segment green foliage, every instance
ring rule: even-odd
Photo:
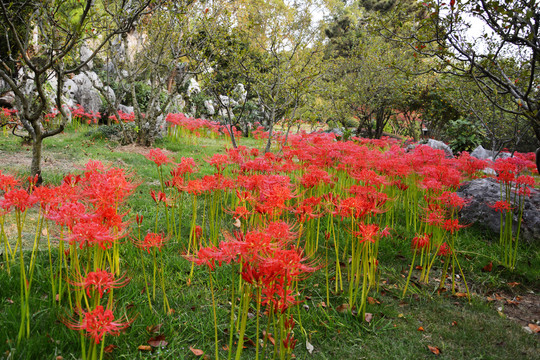
[[[120,124],[115,124],[111,125],[103,125],[89,131],[87,134],[91,139],[95,140],[99,139],[120,142],[124,142],[124,135],[122,127]],[[123,125],[128,138],[129,142],[134,142],[135,138],[136,140],[138,130],[136,124],[132,122],[133,123],[126,123]]]
[[[442,136],[447,125],[450,121],[458,119],[461,115],[461,111],[453,102],[450,96],[448,89],[442,88],[438,86],[434,86],[425,89],[421,95],[421,100],[423,103],[422,120],[427,126],[430,136],[436,138]]]
[[[452,149],[454,153],[465,151],[471,152],[473,150],[480,144],[485,137],[485,133],[482,129],[480,125],[468,118],[460,118],[455,120],[451,120],[448,124],[445,135],[448,140],[448,144]]]

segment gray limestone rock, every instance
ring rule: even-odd
[[[483,160],[494,160],[495,152],[490,150],[488,150],[482,147],[482,145],[480,145],[472,151],[470,155],[470,156]],[[507,158],[511,156],[510,154],[505,152],[502,152],[498,154],[496,158]]]
[[[102,101],[99,93],[94,87],[94,83],[98,86],[102,86],[102,84],[98,77],[96,73],[89,71],[83,72],[73,77],[72,81],[73,80],[77,86],[77,91],[75,97],[76,102],[82,106],[87,112],[93,111],[98,113],[102,105]]]
[[[426,144],[428,146],[434,149],[441,150],[445,151],[445,157],[448,158],[454,158],[453,153],[451,148],[446,144],[444,142],[432,139],[429,139]]]
[[[463,198],[469,200],[468,206],[464,207],[460,213],[460,217],[463,222],[467,224],[474,222],[483,226],[498,234],[500,230],[500,213],[489,206],[500,200],[500,185],[494,178],[484,178],[470,181],[463,184],[458,191],[457,194]],[[529,242],[540,241],[540,191],[533,189],[530,197],[526,198],[524,202],[524,208],[520,234],[520,241]],[[513,223],[515,236],[517,228],[518,218],[518,212],[516,208]]]

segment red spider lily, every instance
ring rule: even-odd
[[[475,174],[484,169],[488,166],[489,162],[485,160],[478,159],[474,157],[471,157],[469,153],[463,150],[455,162],[457,169],[461,171],[471,177],[475,177]]]
[[[447,244],[445,241],[440,247],[437,254],[439,256],[448,256],[452,254],[452,250],[451,249]]]
[[[84,222],[90,220],[92,216],[87,213],[87,209],[85,205],[81,203],[77,202],[69,202],[60,206],[60,208],[52,208],[46,216],[51,220],[55,221],[58,225],[62,226],[66,226],[71,229],[76,224],[80,221]]]
[[[214,154],[213,157],[206,161],[211,165],[214,166],[218,172],[218,173],[222,173],[223,171],[230,163],[227,155],[223,154]]]
[[[151,149],[147,155],[144,156],[149,160],[152,161],[159,167],[165,164],[166,164],[174,162],[166,156],[162,151],[161,149],[157,148],[153,149]]]
[[[290,351],[294,350],[295,347],[297,343],[297,339],[294,338],[294,333],[293,331],[295,324],[292,314],[289,319],[284,321],[284,327],[287,333],[287,334],[286,338],[282,340],[284,348],[289,350]]]
[[[234,211],[227,210],[225,211],[232,214],[234,219],[247,219],[251,214],[251,212],[244,206],[237,206],[234,210]]]
[[[315,213],[315,212],[311,206],[307,205],[300,205],[295,209],[291,211],[296,215],[299,223],[303,223],[308,220],[310,220],[316,218],[322,217],[324,214],[319,213],[319,214]]]
[[[498,201],[493,204],[494,205],[488,205],[491,207],[496,210],[494,211],[500,212],[507,212],[512,210],[513,208],[510,202],[506,201]]]
[[[220,249],[222,245],[220,243],[220,248],[214,247],[204,247],[200,249],[195,256],[191,256],[185,255],[184,257],[198,265],[207,265],[212,272],[215,268],[217,262],[219,267],[224,263],[229,263],[233,260],[234,252],[229,253]]]
[[[143,215],[136,214],[136,223],[140,226],[142,224],[144,217]]]
[[[413,238],[412,241],[411,245],[413,249],[421,249],[425,248],[429,246],[430,242],[431,235],[429,234],[425,234],[421,235],[418,235]]]
[[[442,193],[440,197],[438,197],[438,201],[439,200],[445,205],[450,208],[461,210],[467,203],[466,200],[462,198],[454,192],[449,192],[447,191]]]
[[[58,188],[53,188],[46,186],[41,186],[34,189],[32,193],[37,199],[42,209],[48,209],[51,207],[56,207],[60,201],[58,197]]]
[[[448,231],[452,234],[465,226],[460,224],[459,223],[458,219],[446,219],[442,225],[442,228]]]
[[[203,233],[203,230],[201,226],[200,225],[196,225],[194,229],[193,228],[193,233],[196,240],[200,239]]]
[[[379,234],[379,225],[375,224],[367,224],[359,223],[358,226],[359,230],[358,232],[354,232],[354,235],[361,238],[360,242],[362,243],[366,241],[373,243],[374,243],[378,240]]]
[[[428,212],[426,217],[423,221],[432,226],[435,226],[440,227],[444,224],[445,218],[444,213],[439,209],[435,209],[433,210]]]
[[[151,190],[150,193],[153,200],[158,204],[161,202],[162,202],[166,203],[167,197],[166,199],[166,194],[160,191],[157,194],[157,196],[156,196],[156,192],[153,190]]]
[[[253,194],[251,192],[247,191],[242,191],[236,190],[236,196],[238,197],[239,201],[243,203],[246,202],[250,202],[254,200]]]
[[[149,233],[148,233],[142,242],[136,242],[136,245],[141,248],[146,250],[149,254],[151,250],[150,249],[155,248],[159,251],[161,251],[161,248],[165,245],[166,241],[163,234]]]
[[[0,207],[7,211],[9,211],[12,207],[19,211],[23,212],[34,205],[38,200],[35,196],[29,193],[23,189],[12,189],[4,194],[4,199],[0,200]]]
[[[522,185],[531,187],[535,187],[536,182],[534,176],[522,175],[515,180],[515,183],[518,185]]]
[[[121,288],[127,284],[132,279],[124,277],[125,275],[118,279],[114,279],[114,274],[98,268],[95,272],[89,272],[86,277],[79,282],[70,282],[73,286],[84,287],[88,296],[90,297],[90,290],[97,290],[99,294],[100,298],[102,298],[104,293],[111,289]]]
[[[196,195],[201,195],[202,193],[207,191],[208,189],[205,183],[202,179],[196,179],[188,182],[187,185],[179,186],[177,186],[177,189],[181,191],[186,191],[191,194]]]
[[[123,222],[123,218],[129,213],[127,212],[120,215],[115,208],[110,206],[96,209],[95,216],[97,221],[105,225],[106,227],[113,228],[118,232],[122,232],[126,228],[128,224],[127,222]]]
[[[95,344],[99,344],[103,337],[107,334],[113,335],[114,336],[119,334],[121,330],[125,329],[131,325],[132,321],[121,323],[114,320],[113,312],[109,309],[105,310],[100,304],[94,310],[87,312],[82,311],[82,316],[83,320],[80,322],[64,321],[65,325],[74,330],[84,330],[87,336],[93,340]]]
[[[394,180],[396,181],[392,182],[392,185],[397,187],[399,190],[404,191],[408,189],[410,187],[401,180]]]
[[[14,177],[10,175],[3,175],[0,169],[0,190],[7,192],[11,190],[20,184],[20,181],[18,180]]]
[[[332,183],[332,179],[330,175],[325,171],[316,166],[309,166],[305,174],[301,177],[300,182],[305,188],[311,188],[320,185],[321,183],[328,184]]]
[[[188,158],[182,157],[180,162],[175,169],[171,170],[171,175],[174,177],[179,176],[177,177],[182,177],[187,174],[191,174],[192,173],[197,172],[197,166],[194,159],[192,158]]]
[[[81,250],[85,246],[93,247],[96,244],[104,250],[111,248],[113,244],[118,238],[112,235],[109,228],[101,223],[93,220],[76,223],[72,228],[72,232],[67,239],[70,244],[78,243]]]

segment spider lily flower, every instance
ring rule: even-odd
[[[109,309],[105,309],[100,305],[93,310],[87,312],[83,311],[81,315],[82,321],[78,322],[68,320],[64,320],[64,324],[73,330],[84,331],[86,336],[92,339],[95,344],[99,344],[105,335],[109,334],[114,336],[119,335],[120,331],[125,329],[131,325],[132,321],[122,322],[115,321],[113,312]]]
[[[159,167],[165,164],[166,164],[174,162],[166,156],[161,149],[157,148],[153,149],[151,149],[147,155],[144,156],[149,160],[152,161]]]
[[[114,274],[100,269],[95,270],[97,271],[90,272],[82,279],[78,282],[74,282],[70,281],[73,286],[81,287],[85,289],[88,297],[91,297],[90,290],[99,292],[99,297],[102,298],[104,293],[105,293],[111,289],[121,288],[122,287],[129,283],[131,279],[126,277],[126,274],[117,279],[114,278]]]

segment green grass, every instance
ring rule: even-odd
[[[381,241],[380,254],[381,279],[380,292],[370,294],[378,302],[368,305],[367,312],[373,314],[373,320],[368,323],[346,311],[338,312],[338,306],[347,302],[347,293],[332,293],[327,305],[324,271],[319,271],[302,283],[303,302],[299,305],[295,336],[299,340],[293,353],[300,359],[540,359],[538,335],[527,334],[519,324],[500,315],[496,308],[500,305],[486,301],[486,295],[499,291],[514,294],[540,291],[540,249],[538,245],[521,245],[517,270],[509,271],[494,263],[492,272],[482,272],[482,268],[498,255],[497,238],[474,227],[463,229],[459,237],[460,261],[473,294],[472,301],[437,292],[437,282],[433,281],[427,286],[413,283],[407,297],[400,299],[410,261],[410,235],[398,226],[392,238]],[[150,256],[144,253],[142,259],[136,248],[128,244],[122,248],[121,266],[132,278],[128,286],[114,291],[116,310],[133,320],[131,327],[118,337],[106,337],[106,345],[116,345],[111,354],[105,354],[106,359],[198,359],[189,348],[201,349],[213,359],[214,332],[211,294],[208,283],[208,270],[196,266],[190,286],[188,280],[192,264],[183,258],[184,246],[172,239],[164,249],[168,297],[173,313],[164,316],[159,290],[151,312],[147,304],[141,265],[149,270],[152,265]],[[0,263],[0,359],[75,359],[80,357],[79,335],[61,323],[69,315],[65,302],[60,307],[50,294],[47,251],[41,251],[32,286],[31,309],[31,338],[15,348],[19,317],[19,277],[16,268],[8,276],[4,263]],[[139,186],[127,204],[132,214],[139,213],[145,216],[144,228],[152,228],[155,207],[149,195],[149,190],[159,188],[155,166],[138,153],[125,152],[116,144],[88,137],[84,131],[68,132],[45,141],[44,156],[60,160],[68,165],[44,172],[45,182],[58,184],[68,172],[75,172],[91,158],[132,171]],[[223,152],[226,141],[199,139],[197,144],[172,143],[165,139],[157,141],[156,146],[171,151],[174,158],[193,157],[201,164],[201,175],[212,174],[212,169],[203,161],[216,152]],[[226,267],[215,272],[215,281],[220,348],[228,343],[229,332],[228,325],[229,310],[228,271]],[[0,136],[0,150],[5,154],[26,153],[15,138]],[[137,350],[158,334],[163,334],[168,345],[150,352]],[[183,238],[188,235],[189,203],[184,205]],[[0,170],[27,174],[28,168],[16,167],[4,168],[0,162]],[[255,349],[248,345],[243,354],[243,359],[254,359]],[[255,326],[251,320],[246,334],[253,339]],[[437,347],[442,354],[433,355],[427,346]],[[306,340],[315,348],[311,355],[306,348]],[[331,264],[327,270],[333,278],[336,269]],[[257,146],[254,140],[240,142],[249,146]],[[151,326],[161,325],[158,333],[151,332]],[[161,213],[159,221],[163,225],[165,216]],[[226,357],[227,351],[221,350],[220,357]],[[520,282],[516,287],[508,286],[512,282]],[[230,231],[231,224],[223,224]],[[436,269],[432,277],[439,275]]]

